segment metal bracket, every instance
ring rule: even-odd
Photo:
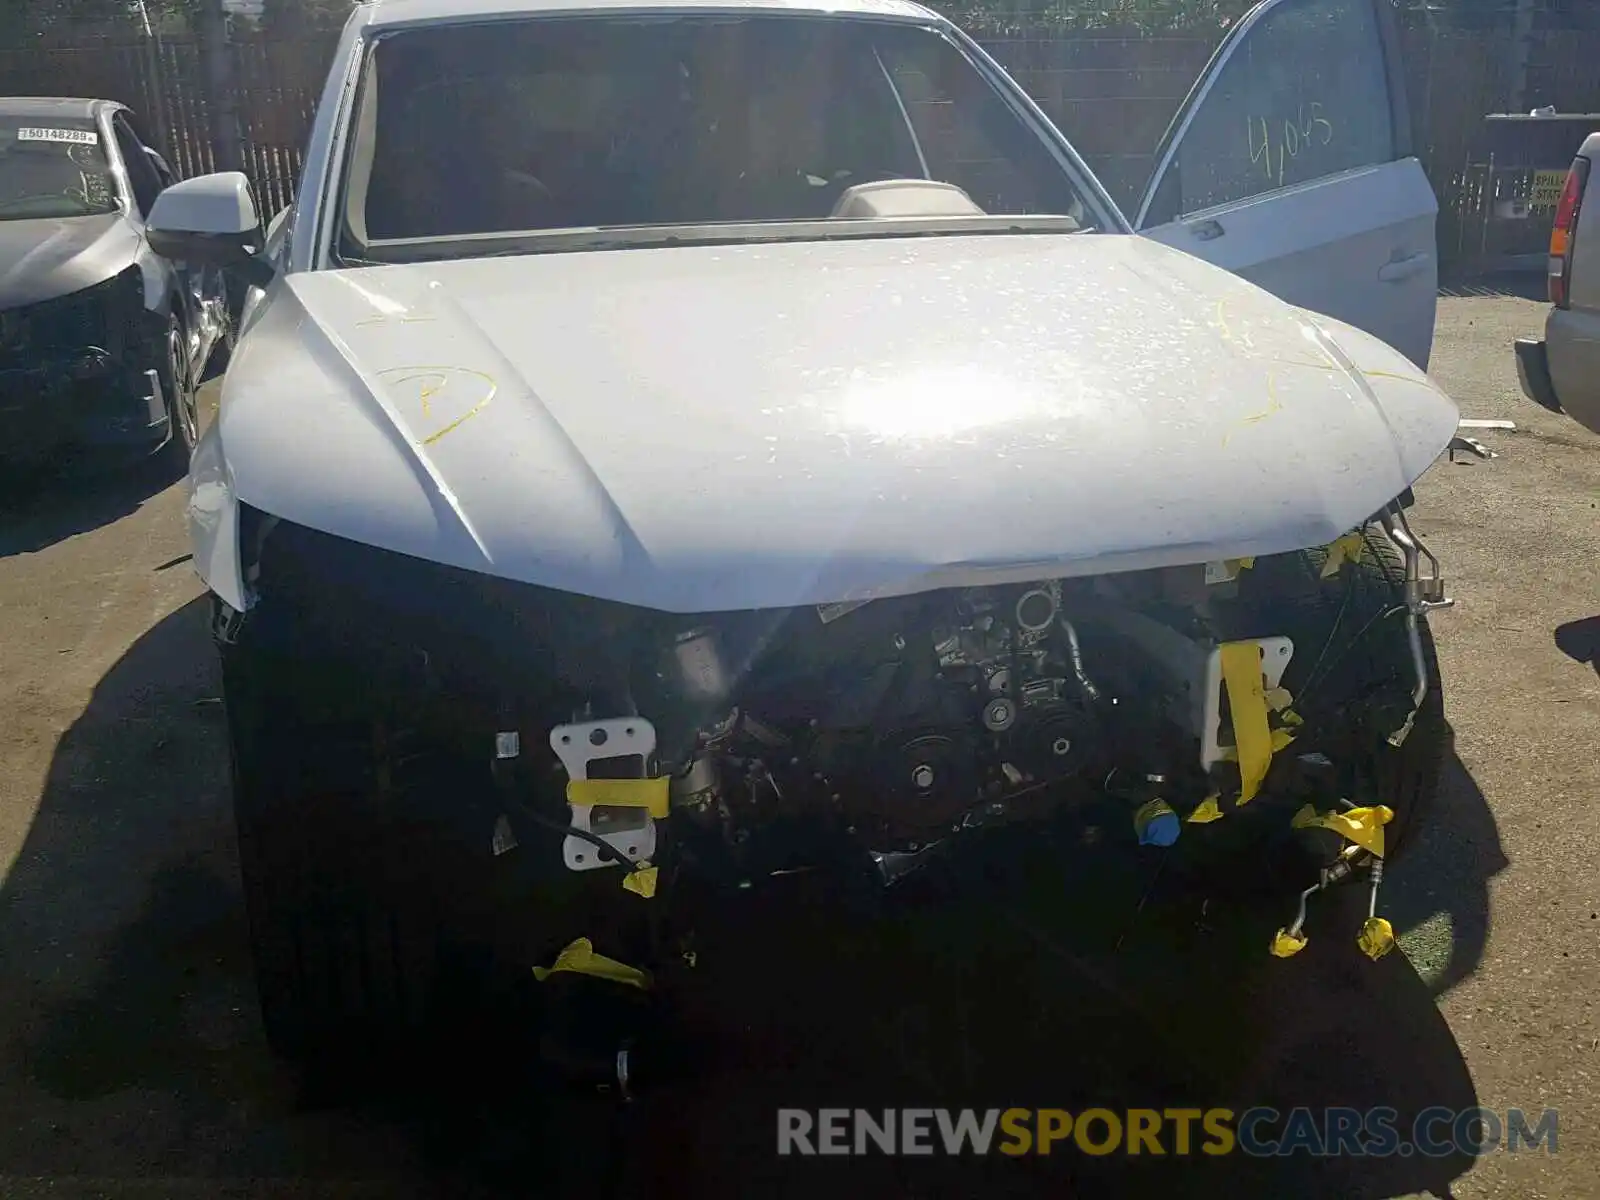
[[[215,598],[213,607],[212,634],[215,641],[223,645],[232,645],[236,643],[238,631],[242,623],[244,613],[233,608],[220,598]]]
[[[145,388],[143,398],[147,411],[148,423],[152,426],[162,423],[168,416],[164,389],[158,372],[154,369],[144,370]]]
[[[548,742],[571,780],[586,780],[593,761],[639,755],[648,770],[657,745],[657,734],[651,722],[639,717],[620,717],[553,727]],[[655,822],[642,809],[569,804],[570,826],[600,838],[628,860],[651,860],[656,852],[657,838]],[[563,861],[569,870],[584,871],[620,865],[596,853],[593,845],[583,839],[569,836],[563,841]]]
[[[1492,450],[1483,443],[1475,439],[1457,434],[1449,443],[1447,448],[1450,463],[1455,461],[1455,456],[1458,451],[1471,453],[1482,459],[1493,459],[1499,457],[1498,453]]]

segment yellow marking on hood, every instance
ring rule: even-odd
[[[1241,336],[1234,330],[1227,318],[1228,297],[1220,297],[1217,303],[1215,314],[1217,324],[1226,341],[1247,350],[1254,350],[1254,343],[1247,331]]]
[[[1253,425],[1264,421],[1282,411],[1283,406],[1277,392],[1275,375],[1269,371],[1265,379],[1265,386],[1268,398],[1268,406],[1262,411],[1248,415],[1238,420],[1237,425]],[[1222,444],[1225,449],[1235,430],[1230,429],[1224,437]]]
[[[389,368],[377,373],[392,388],[400,388],[412,383],[421,383],[418,396],[422,416],[426,421],[433,418],[432,401],[444,394],[446,400],[452,399],[452,381],[465,376],[484,385],[485,393],[475,403],[446,424],[421,438],[420,445],[427,446],[434,444],[481,411],[497,395],[498,385],[494,378],[483,372],[464,367],[415,365]]]
[[[1430,390],[1437,391],[1437,387],[1429,379],[1395,372],[1376,370],[1367,370],[1358,368],[1363,376],[1370,379],[1389,379],[1409,383],[1426,387]]]
[[[370,327],[387,324],[393,321],[402,324],[428,323],[436,321],[437,317],[429,314],[419,315],[398,315],[380,313],[363,318],[355,322],[355,327],[359,328]]]

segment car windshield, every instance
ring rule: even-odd
[[[92,120],[51,117],[17,117],[0,115],[0,220],[58,218],[111,213],[117,210],[116,194],[108,162],[97,127]]]
[[[480,234],[585,229],[681,227],[826,220],[850,185],[895,178],[930,179],[962,188],[984,215],[1069,217],[1084,229],[1094,220],[1069,172],[1039,132],[1009,104],[959,46],[935,28],[863,19],[780,16],[547,19],[412,29],[379,38],[365,64],[344,203],[345,257],[383,259],[385,241],[440,238],[439,255],[478,252],[446,241]]]

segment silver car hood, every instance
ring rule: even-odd
[[[0,311],[53,299],[112,278],[133,264],[140,248],[140,238],[124,214],[114,213],[51,219],[0,220]]]
[[[1136,236],[963,236],[565,253],[290,274],[242,343],[227,377],[216,445],[204,456],[237,499],[285,519],[370,545],[497,576],[669,611],[701,612],[868,598],[956,585],[1096,573],[1281,552],[1330,541],[1381,508],[1427,470],[1457,428],[1454,403],[1397,353],[1366,334],[1290,307],[1224,271]]]

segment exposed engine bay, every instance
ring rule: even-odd
[[[1392,951],[1395,932],[1377,910],[1385,859],[1436,784],[1446,731],[1425,612],[1446,602],[1438,569],[1397,503],[1327,547],[1181,567],[938,590],[858,602],[680,615],[500,580],[366,547],[251,511],[241,531],[257,602],[243,614],[218,601],[213,610],[238,771],[235,784],[247,878],[260,879],[262,845],[318,856],[309,928],[367,913],[369,896],[450,898],[440,937],[493,940],[497,953],[531,963],[553,1006],[547,1055],[566,1069],[627,1090],[646,993],[694,968],[694,928],[750,888],[788,889],[787,875],[875,907],[926,894],[902,881],[1013,858],[1019,844],[1121,846],[1221,882],[1263,869],[1273,894],[1299,892],[1299,908],[1274,935],[1269,952],[1284,959],[1306,948],[1307,903],[1316,892],[1359,876],[1372,888],[1358,948],[1374,960]],[[595,1004],[627,1001],[593,1032]]]
[[[218,638],[252,649],[248,661],[291,666],[301,704],[344,708],[317,721],[381,721],[392,741],[403,724],[465,761],[492,765],[482,803],[562,833],[559,872],[582,873],[665,862],[731,884],[853,857],[888,884],[979,827],[1042,816],[1085,799],[1124,805],[1133,840],[1167,846],[1185,829],[1243,809],[1287,825],[1286,808],[1362,805],[1384,799],[1373,761],[1405,739],[1428,690],[1419,618],[1444,601],[1436,563],[1411,533],[1398,503],[1328,547],[1253,560],[930,592],[863,602],[680,616],[454,574],[264,519],[250,524],[262,601],[245,619],[234,613]]]
[[[1397,508],[1382,525],[1403,548],[1414,604],[1393,603],[1409,586],[1395,577],[1391,596],[1360,598],[1361,626],[1342,627],[1359,581],[1351,577],[1330,623],[1326,606],[1345,559],[1355,560],[1380,527],[1352,534],[1307,566],[1303,556],[933,593],[772,613],[740,613],[684,624],[645,649],[630,688],[638,711],[614,716],[591,708],[550,731],[550,747],[566,771],[572,828],[562,850],[566,867],[577,872],[657,860],[670,817],[675,855],[703,873],[734,879],[812,866],[808,855],[860,851],[888,884],[975,828],[1036,815],[1087,796],[1123,800],[1137,841],[1169,846],[1186,822],[1204,823],[1257,800],[1276,751],[1295,745],[1273,774],[1279,800],[1329,805],[1378,792],[1371,766],[1374,747],[1403,741],[1427,687],[1421,654],[1352,655],[1362,640],[1396,642],[1404,626],[1415,650],[1417,613],[1440,602],[1438,576],[1423,577],[1417,548]]]

